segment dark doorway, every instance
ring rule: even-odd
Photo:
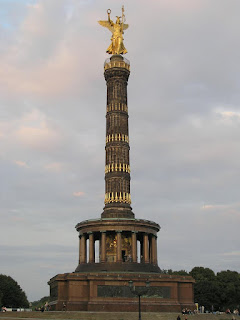
[[[122,261],[125,262],[126,258],[126,251],[124,250],[122,250]]]

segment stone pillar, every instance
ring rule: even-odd
[[[156,247],[157,241],[155,240],[157,240],[155,235],[151,235],[151,263],[156,264],[157,264],[157,252]]]
[[[94,263],[95,261],[95,254],[94,239],[94,235],[91,231],[91,233],[89,233],[89,263]]]
[[[136,232],[133,231],[132,234],[132,262],[135,262],[136,264],[137,260],[137,239]]]
[[[143,236],[143,259],[144,263],[149,263],[149,245],[148,234],[145,233]]]
[[[152,248],[152,234],[150,234],[149,237],[149,263],[153,263],[152,257],[153,259]]]
[[[143,253],[143,236],[140,240],[140,263],[143,263],[144,262]]]
[[[79,234],[79,265],[80,263],[81,249],[81,237]]]
[[[106,262],[106,231],[101,231],[101,262]]]
[[[106,136],[105,177],[105,206],[101,218],[135,218],[131,207],[130,184],[130,163],[129,154],[130,150],[129,141],[128,118],[127,93],[127,87],[130,70],[130,64],[120,55],[112,55],[109,62],[105,62],[104,72],[107,88]],[[117,144],[117,150],[113,151]]]
[[[154,264],[158,265],[158,261],[157,248],[157,236],[155,236],[155,260]]]
[[[80,263],[83,264],[81,263],[86,263],[86,235],[84,234],[81,235],[80,244]]]
[[[122,262],[122,242],[121,231],[117,231],[117,262]]]

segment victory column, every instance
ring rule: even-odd
[[[131,207],[129,147],[128,117],[127,85],[130,72],[130,62],[121,56],[127,52],[123,42],[123,35],[128,26],[125,22],[124,8],[122,6],[122,16],[117,16],[115,24],[110,18],[111,10],[107,10],[108,19],[104,21],[98,21],[100,25],[109,29],[112,33],[111,42],[106,52],[112,56],[106,60],[104,66],[104,75],[107,87],[106,123],[105,198],[105,205],[100,219],[86,220],[77,224],[76,229],[79,235],[79,263],[75,272],[55,275],[49,282],[52,310],[62,310],[62,305],[66,304],[67,310],[90,311],[138,311],[138,300],[129,287],[130,283],[134,285],[136,291],[149,284],[150,286],[142,302],[142,311],[181,311],[182,307],[193,308],[193,279],[189,277],[163,275],[158,267],[157,250],[157,234],[160,229],[158,224],[148,220],[136,219]]]

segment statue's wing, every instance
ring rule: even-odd
[[[102,26],[107,28],[113,33],[114,32],[114,28],[113,27],[109,21],[98,21],[98,23]]]
[[[123,24],[123,30],[125,30],[130,26],[128,24]]]

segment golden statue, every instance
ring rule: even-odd
[[[128,53],[123,43],[123,38],[124,30],[128,29],[128,24],[125,24],[124,6],[122,6],[122,17],[117,16],[116,23],[113,22],[110,18],[111,11],[109,8],[107,11],[108,16],[108,20],[106,21],[98,21],[100,25],[109,29],[112,33],[111,41],[112,41],[106,52],[110,54],[124,54]]]

